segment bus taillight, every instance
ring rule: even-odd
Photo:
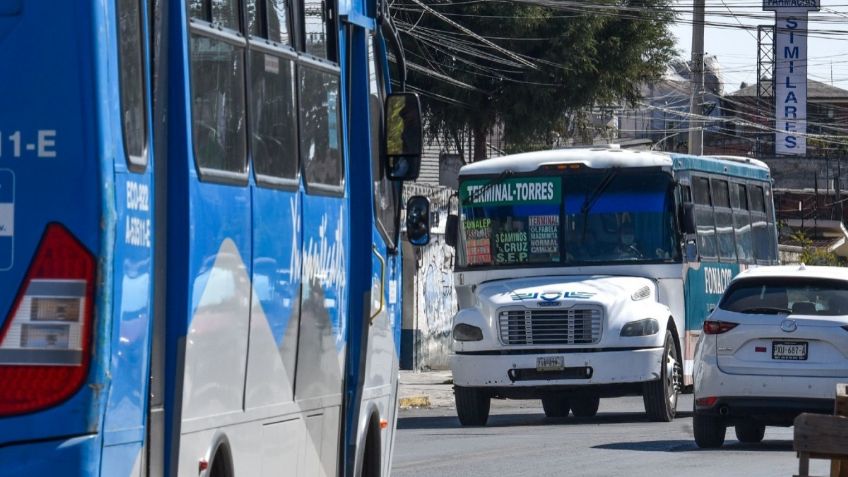
[[[52,406],[66,399],[78,390],[85,380],[89,365],[91,352],[91,332],[94,304],[95,257],[66,229],[55,223],[48,226],[9,315],[0,331],[0,415],[22,414]]]

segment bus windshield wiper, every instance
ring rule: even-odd
[[[587,195],[581,207],[580,212],[583,216],[588,213],[611,183],[617,174],[619,169],[615,168],[609,171],[591,193]]]
[[[470,195],[463,201],[463,205],[467,206],[474,202],[483,194],[494,186],[502,182],[507,178],[513,175],[513,171],[510,169],[506,169],[497,176],[480,188]]]
[[[580,214],[582,219],[582,241],[585,241],[587,228],[588,217],[588,213],[592,208],[600,197],[613,181],[618,172],[617,167],[609,170],[598,185],[586,196],[580,210]]]

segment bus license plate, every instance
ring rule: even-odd
[[[565,365],[563,356],[550,356],[548,357],[537,357],[537,371],[543,372],[546,371],[560,371],[564,369]]]
[[[784,341],[773,341],[772,346],[772,358],[776,360],[806,360],[808,351],[808,342]]]

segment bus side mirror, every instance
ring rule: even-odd
[[[690,203],[686,203],[683,207],[682,221],[681,225],[683,229],[684,234],[693,235],[697,233],[697,229],[695,221],[694,210],[694,205]]]
[[[421,246],[427,245],[430,241],[430,204],[429,199],[423,196],[413,196],[408,199],[406,210],[406,225],[407,239],[412,245]]]
[[[692,239],[685,241],[684,248],[684,253],[686,262],[693,263],[698,260],[698,255],[697,250],[696,241]]]
[[[389,179],[400,181],[416,180],[419,174],[422,150],[422,133],[420,101],[417,95],[412,93],[398,93],[387,96],[385,104],[385,149],[387,158],[386,165],[387,169],[386,174]]]
[[[446,244],[450,246],[455,248],[457,244],[458,240],[458,233],[459,217],[454,214],[450,214],[447,218],[445,232],[445,240]]]

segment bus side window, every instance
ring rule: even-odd
[[[736,195],[737,199],[733,205],[734,228],[736,236],[736,245],[738,258],[741,263],[749,263],[754,259],[750,217],[748,209],[748,201],[747,186],[744,184],[733,184],[733,188],[737,191]]]
[[[750,187],[750,205],[753,234],[754,248],[754,254],[757,261],[771,261],[771,254],[772,242],[768,234],[768,221],[765,202],[764,191],[762,186],[755,185]]]
[[[328,59],[332,61],[336,59],[332,41],[333,29],[328,27],[328,24],[332,25],[332,19],[330,16],[329,4],[324,0],[303,0],[303,6],[304,22],[303,27],[305,46],[305,52],[319,58]]]
[[[266,44],[259,49],[255,45],[262,43],[251,41],[250,55],[250,105],[249,112],[250,146],[257,182],[261,185],[287,185],[296,187],[299,169],[296,113],[294,50],[282,45],[290,45],[287,6],[283,0],[252,0],[248,6],[249,17],[248,21],[251,38],[257,37],[274,42],[273,46]]]
[[[693,176],[692,181],[693,195],[695,205],[694,210],[698,241],[698,251],[700,256],[707,258],[715,258],[717,255],[717,247],[715,231],[715,222],[709,186],[709,178]]]
[[[139,0],[118,0],[117,6],[119,57],[119,78],[121,118],[124,148],[129,167],[137,171],[143,171],[147,164],[147,121],[146,92],[143,55],[144,47],[142,40],[142,18]]]
[[[195,159],[202,179],[246,183],[247,165],[245,119],[246,109],[245,86],[245,51],[246,41],[239,34],[238,0],[190,0],[190,14],[198,16],[192,18],[190,41],[192,132]]]
[[[730,197],[728,183],[726,180],[713,179],[711,186],[715,217],[719,256],[722,261],[729,261],[734,262],[737,260],[736,255],[732,212],[730,206]]]
[[[343,193],[344,175],[341,147],[342,140],[341,129],[339,77],[337,73],[331,73],[314,67],[299,65],[300,101],[299,121],[300,125],[300,151],[306,182],[310,189],[339,193]]]
[[[387,168],[384,162],[384,156],[382,149],[383,106],[386,92],[381,66],[378,60],[379,42],[377,37],[370,34],[367,38],[368,43],[369,91],[369,106],[370,120],[372,177],[374,182],[374,204],[375,216],[379,231],[391,249],[396,249],[399,225],[399,207],[402,183],[388,178],[386,172]]]

